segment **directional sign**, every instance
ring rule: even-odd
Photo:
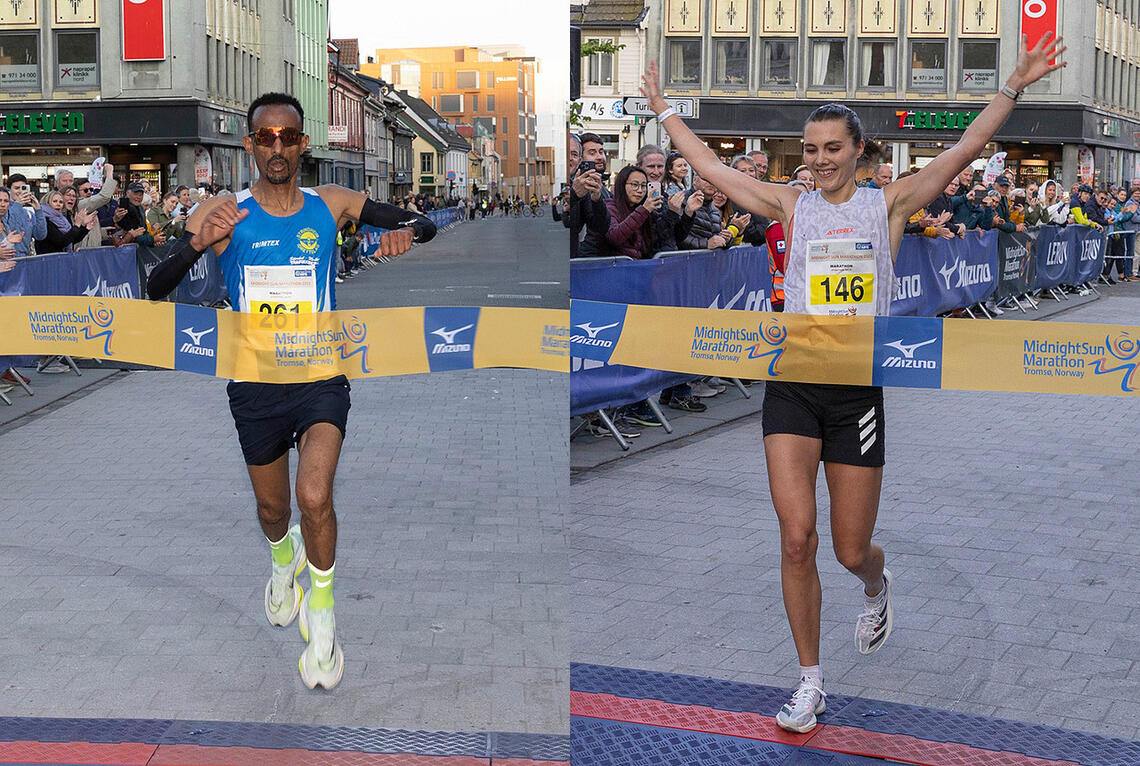
[[[698,102],[696,98],[686,98],[665,98],[666,103],[675,109],[681,118],[696,118],[698,114]],[[648,99],[640,97],[624,97],[623,102],[624,112],[628,115],[655,116],[654,112],[648,107]]]

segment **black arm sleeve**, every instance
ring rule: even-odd
[[[148,297],[152,300],[159,300],[165,297],[174,290],[205,251],[196,251],[191,247],[190,242],[194,234],[186,230],[183,235],[174,242],[169,252],[169,256],[155,267],[149,276],[146,287]]]
[[[394,230],[410,226],[414,232],[414,242],[423,243],[430,241],[436,234],[436,226],[431,220],[424,216],[408,211],[387,203],[381,203],[367,198],[363,205],[359,219],[361,223],[385,229]]]

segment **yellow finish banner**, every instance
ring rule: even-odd
[[[189,305],[110,298],[23,296],[0,298],[0,355],[53,354],[127,362],[248,381],[284,383],[325,379],[339,374],[360,378],[492,367],[511,367],[569,372],[569,334],[567,310],[487,307],[404,307],[301,314],[248,314]]]
[[[1140,363],[1140,326],[906,317],[836,317],[729,310],[632,305],[573,300],[570,313],[572,356],[599,362],[698,375],[835,384],[1124,396],[1137,395],[1140,382],[1135,370]]]

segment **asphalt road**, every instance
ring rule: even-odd
[[[337,286],[337,307],[346,309],[410,306],[509,306],[555,308],[569,308],[569,235],[561,223],[554,222],[547,207],[540,218],[507,218],[497,217],[465,222],[439,234],[431,242],[413,247],[411,251],[393,261],[365,271]]]

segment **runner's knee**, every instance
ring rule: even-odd
[[[316,520],[332,513],[332,495],[331,488],[304,486],[297,486],[296,493],[298,506],[303,514]]]
[[[851,546],[841,546],[837,544],[835,547],[835,552],[838,562],[851,572],[859,572],[866,566],[870,558],[871,550],[870,546],[866,545],[861,547]]]
[[[280,522],[289,518],[291,511],[290,507],[288,503],[282,504],[274,502],[269,502],[259,501],[257,504],[257,512],[260,520],[264,523],[272,525]]]
[[[781,534],[781,546],[784,559],[794,565],[801,566],[809,564],[815,560],[818,544],[818,534],[814,528],[797,529],[784,529]]]

